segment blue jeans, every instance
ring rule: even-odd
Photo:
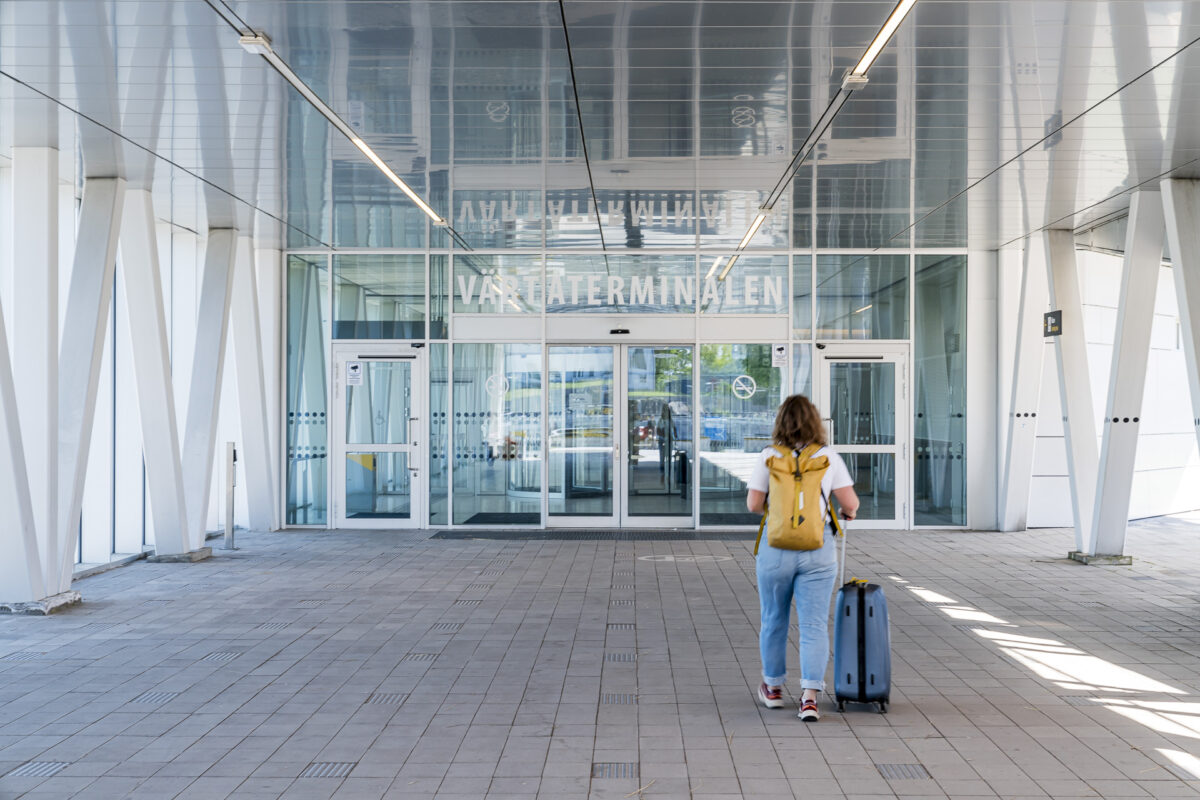
[[[800,646],[801,688],[822,691],[830,652],[828,621],[837,569],[837,540],[831,525],[826,525],[824,546],[818,550],[797,551],[774,548],[767,543],[765,531],[756,560],[756,569],[761,611],[760,646],[764,681],[770,686],[783,685],[786,675],[786,650],[792,600],[796,601]]]

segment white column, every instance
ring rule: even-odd
[[[1001,488],[1000,524],[1003,531],[1025,530],[1026,525],[1037,423],[1036,416],[1039,401],[1044,345],[1042,333],[1043,315],[1047,307],[1048,292],[1043,250],[1035,241],[1026,241],[1018,318],[1012,389]]]
[[[57,534],[58,498],[57,492],[58,318],[58,149],[47,147],[13,147],[13,258],[12,365],[34,521],[43,557],[44,580],[48,590],[57,585],[60,550]]]
[[[1200,352],[1200,180],[1169,179],[1160,182],[1165,215],[1166,236],[1172,261],[1183,343],[1193,410],[1193,426],[1200,441],[1200,367],[1197,357]]]
[[[249,236],[239,236],[236,248],[231,316],[242,432],[242,456],[241,463],[246,484],[251,527],[257,530],[274,530],[279,528],[274,475],[274,460],[271,452],[258,309],[257,288],[252,241]]]
[[[1164,232],[1163,202],[1156,192],[1136,191],[1131,201],[1111,369],[1110,373],[1091,538],[1087,555],[1118,556],[1123,555],[1139,429]]]
[[[78,225],[78,233],[63,325],[59,365],[57,452],[58,468],[59,554],[68,549],[79,524],[105,339],[105,327],[109,319],[115,262],[125,193],[125,181],[115,178],[86,180]],[[69,589],[73,559],[59,558],[58,591]]]
[[[268,430],[272,463],[278,466],[283,462],[279,446],[282,437],[282,424],[281,407],[283,394],[281,390],[284,380],[281,358],[283,350],[283,280],[284,272],[283,255],[279,250],[261,249],[255,251],[263,364],[267,396]]]
[[[14,385],[3,312],[0,307],[0,554],[0,602],[11,603],[33,602],[46,597],[44,574],[36,534]]]
[[[196,321],[196,337],[188,402],[183,454],[183,468],[188,516],[188,548],[194,550],[204,546],[209,494],[211,486],[221,385],[232,288],[234,248],[237,237],[236,229],[211,229],[208,234]]]
[[[152,199],[149,191],[139,189],[127,191],[120,241],[121,265],[127,305],[148,489],[154,525],[156,555],[188,553],[186,536],[187,520],[176,413],[173,392]]]
[[[1094,406],[1092,402],[1082,304],[1073,232],[1069,230],[1051,230],[1044,233],[1051,305],[1061,312],[1063,334],[1053,337],[1059,384],[1077,551],[1087,553],[1095,495],[1098,456]]]

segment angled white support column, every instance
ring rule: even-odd
[[[1123,557],[1128,517],[1158,278],[1161,262],[1164,231],[1163,203],[1157,192],[1139,191],[1134,193],[1130,208],[1112,361],[1110,372],[1090,548],[1081,556],[1109,559]]]
[[[1047,307],[1048,295],[1046,271],[1042,263],[1045,253],[1039,243],[1027,240],[1026,245],[1019,307],[1012,390],[1000,498],[1000,521],[1002,531],[1018,531],[1026,528],[1037,421],[1036,417],[1040,394],[1044,344],[1042,333],[1043,314]]]
[[[19,379],[15,383],[34,524],[43,558],[44,583],[51,591],[57,584],[60,546],[57,535],[58,498],[57,486],[58,324],[58,149],[49,147],[14,147],[12,172],[13,188],[13,255],[12,366]]]
[[[109,319],[116,256],[125,192],[125,181],[117,178],[90,178],[85,182],[61,341],[59,363],[58,477],[59,525],[58,538],[60,555],[57,577],[59,592],[69,588],[74,559],[61,557],[68,550],[79,524],[105,337],[104,328]]]
[[[7,338],[2,309],[0,309],[0,551],[4,554],[0,561],[0,607],[12,608],[16,605],[35,602],[46,597],[44,576],[35,528],[23,447]]]
[[[1200,365],[1197,358],[1200,353],[1200,180],[1169,179],[1161,182],[1161,191],[1165,215],[1166,235],[1172,262],[1192,404],[1194,431],[1200,441]]]
[[[156,556],[184,557],[190,553],[186,537],[187,519],[177,422],[171,375],[152,198],[149,190],[127,190],[120,240],[121,266],[127,304],[148,488],[154,523]]]
[[[237,377],[238,401],[241,417],[243,466],[246,483],[251,528],[258,530],[275,530],[279,528],[274,475],[274,456],[271,452],[258,309],[257,290],[252,239],[248,236],[239,236],[236,245],[231,321]]]
[[[209,229],[196,323],[197,330],[187,411],[183,455],[183,468],[188,515],[188,544],[190,551],[203,547],[205,540],[205,527],[215,448],[219,401],[224,364],[232,288],[234,251],[237,233],[233,228]]]
[[[1073,232],[1069,230],[1050,230],[1044,234],[1046,253],[1050,304],[1062,314],[1061,335],[1053,337],[1060,393],[1077,552],[1087,552],[1095,495],[1098,455],[1094,405],[1092,401],[1082,303]]]

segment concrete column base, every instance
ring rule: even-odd
[[[1070,551],[1067,557],[1086,565],[1100,565],[1127,566],[1132,564],[1132,557],[1125,555],[1086,554],[1078,551]]]
[[[65,592],[35,601],[10,603],[0,603],[0,612],[15,614],[38,615],[48,615],[73,605],[81,604],[82,599],[81,594],[73,589]]]
[[[208,559],[212,556],[212,548],[206,546],[185,553],[165,554],[153,554],[148,556],[146,561],[156,563],[188,563],[197,562]]]

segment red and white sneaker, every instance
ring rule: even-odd
[[[801,708],[797,718],[806,722],[814,722],[819,721],[820,716],[819,711],[818,704],[816,699],[802,700]]]
[[[780,708],[784,707],[784,702],[782,694],[782,687],[778,686],[769,686],[765,683],[761,683],[758,692],[758,697],[765,707],[770,708]]]

